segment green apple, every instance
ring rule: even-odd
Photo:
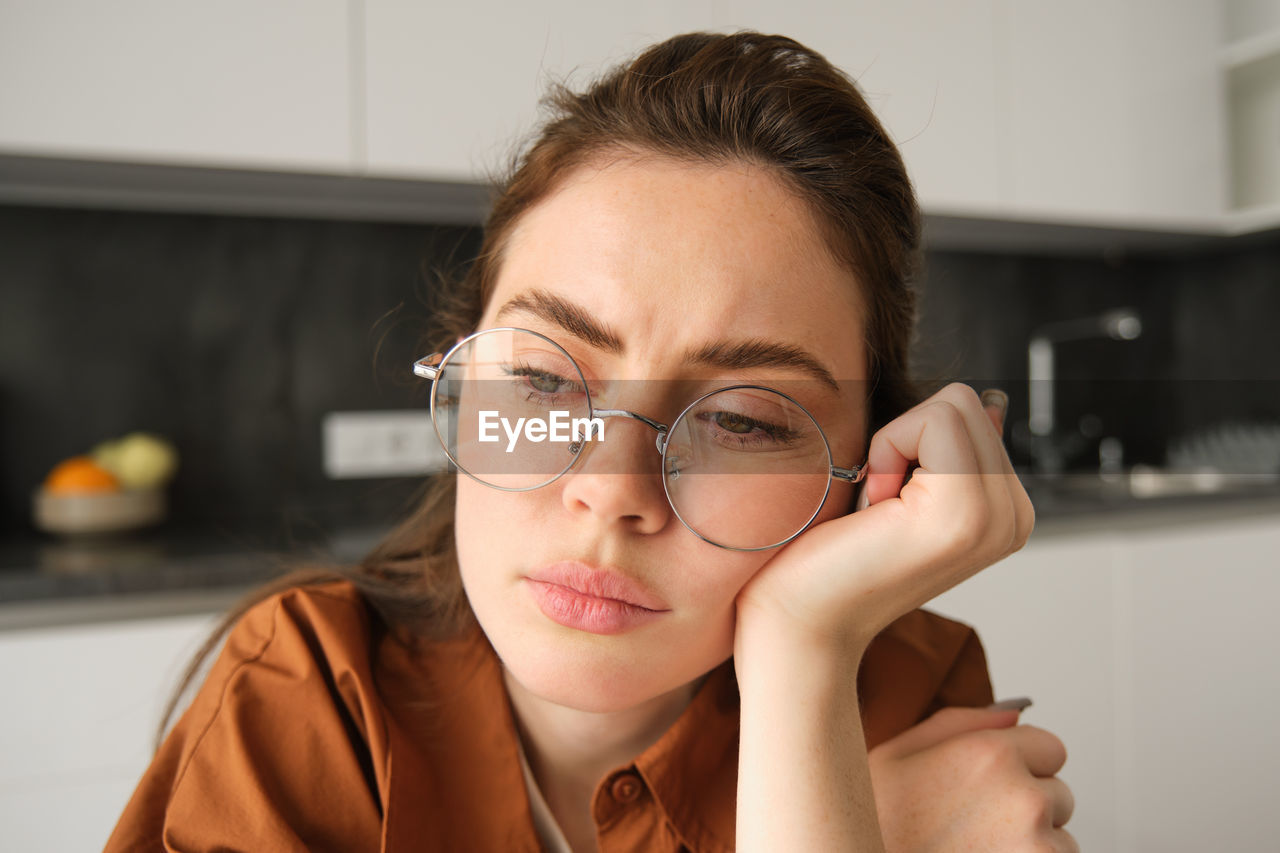
[[[143,432],[136,432],[115,440],[104,442],[95,447],[91,454],[97,463],[113,473],[126,489],[139,489],[158,488],[166,484],[176,472],[178,463],[177,452],[169,442],[155,435]]]

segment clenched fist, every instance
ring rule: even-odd
[[[912,728],[872,749],[868,756],[878,816],[887,853],[921,853],[965,851],[1052,851],[1078,853],[1079,846],[1064,826],[1074,810],[1074,799],[1067,785],[1055,776],[1067,759],[1064,745],[1055,735],[1038,727],[1017,724],[1018,711],[952,707],[943,709]]]

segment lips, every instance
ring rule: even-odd
[[[605,568],[596,568],[578,561],[561,561],[530,572],[527,576],[530,581],[562,587],[571,592],[592,598],[613,601],[650,611],[664,611],[669,609],[666,603],[640,583],[617,571]]]
[[[525,577],[526,586],[533,600],[546,618],[565,627],[599,635],[613,635],[635,630],[661,619],[670,610],[663,601],[638,582],[616,571],[591,567],[584,563],[570,561],[557,563],[536,570]]]

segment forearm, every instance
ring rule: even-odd
[[[859,653],[818,650],[799,642],[791,644],[760,631],[757,640],[747,631],[739,635],[735,659],[742,699],[737,816],[737,850],[883,851],[856,692]]]

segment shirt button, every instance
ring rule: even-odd
[[[642,782],[634,773],[619,773],[612,782],[610,790],[615,801],[621,804],[627,804],[636,800],[642,792]]]

